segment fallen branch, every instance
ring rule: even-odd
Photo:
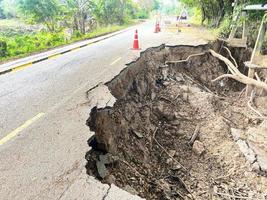
[[[255,76],[258,81],[261,81],[261,78],[260,80],[259,76],[257,72],[255,72]]]
[[[240,92],[239,97],[240,98],[246,90],[246,87],[244,87],[244,89]]]
[[[191,146],[192,146],[197,138],[199,134],[200,129],[200,125],[197,125],[193,134],[189,142],[187,143]]]
[[[263,89],[261,89],[259,97],[260,95],[261,97],[263,93]],[[264,82],[265,83],[267,84],[267,77]]]
[[[204,55],[207,53],[205,51],[204,53],[192,54],[188,56],[185,60],[173,61],[166,61],[165,63],[166,65],[171,64],[181,63],[184,62],[188,62],[191,57],[194,57]]]
[[[249,108],[261,117],[261,118],[266,119],[267,119],[267,117],[266,117],[259,112],[259,111],[254,108],[253,109],[252,103],[253,105],[253,101],[255,97],[255,91],[253,90],[251,94],[250,99],[247,104]]]
[[[213,82],[220,80],[224,78],[231,78],[236,80],[244,84],[248,85],[252,85],[256,87],[261,88],[267,91],[267,84],[261,81],[256,80],[252,78],[250,78],[241,73],[234,65],[230,60],[223,56],[219,54],[212,50],[209,50],[209,51],[212,55],[225,63],[232,74],[225,74],[213,80]]]
[[[206,86],[199,83],[192,78],[186,74],[183,75],[185,76],[194,83],[196,84],[208,92],[213,94],[213,92],[206,87]]]

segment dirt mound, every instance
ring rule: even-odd
[[[264,199],[267,181],[266,179],[248,170],[248,166],[244,157],[235,143],[231,134],[231,128],[246,130],[251,125],[258,125],[247,115],[244,102],[240,100],[238,94],[232,91],[232,81],[224,80],[212,84],[212,80],[226,72],[226,67],[219,61],[207,52],[209,46],[162,46],[155,48],[151,48],[141,54],[138,60],[130,64],[116,77],[106,84],[113,95],[117,100],[113,107],[93,108],[87,123],[96,135],[87,142],[94,148],[85,156],[88,161],[87,168],[88,173],[97,177],[107,183],[113,183],[124,189],[148,199],[239,199],[243,197],[248,198]],[[168,61],[178,61],[187,60],[184,62],[180,62],[167,65]],[[192,54],[197,55],[186,60]]]

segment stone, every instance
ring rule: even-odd
[[[126,185],[123,189],[133,195],[138,195],[138,192],[132,187],[128,185]]]
[[[152,92],[151,93],[151,100],[154,100],[156,97],[156,93]]]
[[[184,80],[183,76],[181,75],[183,74],[180,74],[175,77],[176,81],[181,82],[185,81]]]
[[[183,167],[179,164],[175,164],[171,169],[175,171],[179,170]]]
[[[101,163],[103,162],[97,161],[96,164],[97,169],[99,177],[100,176],[103,180],[107,175],[108,177],[109,173],[105,165],[106,164]]]
[[[195,154],[199,156],[203,154],[205,150],[205,148],[202,142],[201,142],[197,140],[196,140],[193,145],[193,148],[192,149]]]
[[[113,162],[112,155],[110,154],[106,154],[104,155],[99,155],[99,159],[101,163],[106,164],[111,164]]]
[[[115,184],[116,180],[116,179],[114,175],[108,175],[110,176],[106,176],[105,179],[105,183],[110,184],[108,185]]]
[[[134,130],[132,131],[138,139],[142,139],[144,137],[143,134],[137,131]]]
[[[241,135],[241,130],[239,129],[231,128],[231,133],[233,137],[234,141],[236,141],[240,139]]]
[[[169,166],[172,162],[173,161],[172,158],[168,158],[166,161],[166,162]]]
[[[175,150],[170,150],[169,153],[170,156],[173,157],[175,156],[176,152]]]
[[[165,82],[164,80],[163,85],[167,87],[168,86],[170,85],[170,82],[166,81]]]
[[[242,140],[239,140],[235,143],[237,143],[240,149],[240,150],[244,155],[249,163],[251,163],[251,164],[255,162],[256,158],[256,156],[252,149],[250,148],[249,147],[246,141]]]

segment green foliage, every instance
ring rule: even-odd
[[[18,0],[2,0],[1,4],[0,6],[1,6],[3,11],[3,15],[7,18],[11,18],[19,16],[18,15]]]
[[[3,9],[3,5],[2,4],[3,0],[0,0],[0,19],[4,19],[5,17]]]
[[[114,24],[116,23],[121,25],[129,21],[129,18],[132,18],[135,12],[134,8],[136,8],[131,0],[108,0],[110,1],[102,0],[92,0],[92,12],[94,16],[100,24]]]
[[[148,12],[144,9],[139,9],[137,13],[136,14],[136,18],[141,19],[147,19],[149,17]]]
[[[7,50],[5,56],[1,55],[4,57],[14,57],[20,55],[28,54],[28,53],[32,52],[49,48],[60,45],[65,44],[65,40],[64,35],[63,33],[56,33],[40,32],[36,34],[23,35],[19,35],[11,37],[8,37],[2,36],[0,41],[4,41],[5,42],[7,46]]]
[[[8,17],[12,19],[0,20],[0,39],[5,43],[0,43],[2,45],[0,50],[1,56],[0,60],[29,54],[29,53],[46,49],[76,41],[90,38],[122,29],[128,25],[134,18],[148,18],[151,11],[160,9],[162,0],[0,0],[0,17]],[[32,24],[30,27],[16,18],[23,19],[25,23]],[[20,25],[16,27],[13,23],[14,18]]]
[[[103,35],[113,32],[118,31],[129,26],[131,23],[130,24],[120,25],[110,25],[103,27],[99,27],[89,33],[83,35],[79,33],[73,35],[72,40],[71,38],[72,43],[74,41],[78,41],[82,39],[88,39]]]
[[[228,16],[226,17],[225,17],[217,31],[219,36],[219,37],[223,38],[227,38],[229,36],[231,29],[231,25],[232,21],[230,17]]]
[[[86,31],[86,19],[90,17],[91,15],[91,8],[92,4],[91,1],[87,0],[67,0],[65,1],[64,10],[64,15],[65,15],[64,19],[69,19],[72,28],[76,31],[78,31],[84,34]]]
[[[93,31],[89,33],[85,34],[81,34],[79,31],[75,31],[70,41],[67,41],[63,32],[52,33],[48,32],[41,32],[32,34],[18,35],[13,35],[12,37],[0,36],[0,61],[5,60],[9,58],[27,55],[33,52],[44,50],[62,45],[77,41],[84,39],[88,39],[92,38],[109,33],[120,30],[130,25],[128,24],[120,26],[118,25],[111,25],[103,27],[99,27]],[[1,43],[6,44],[1,46]]]
[[[0,57],[5,57],[7,54],[7,45],[5,41],[1,41],[0,39]]]
[[[53,32],[56,30],[57,24],[57,20],[59,20],[62,13],[62,8],[60,5],[58,0],[19,0],[19,5],[20,11],[25,17],[29,22],[36,23],[42,23],[46,25],[49,31]]]

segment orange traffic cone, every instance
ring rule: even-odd
[[[136,30],[135,33],[133,46],[132,50],[140,50],[139,45],[138,34],[138,30]]]
[[[155,29],[154,33],[158,33],[159,31],[158,26],[158,22],[156,20]]]
[[[157,20],[155,26],[155,31],[153,32],[158,33],[161,31],[160,24]]]
[[[161,32],[160,23],[159,21],[158,24],[158,32]]]

